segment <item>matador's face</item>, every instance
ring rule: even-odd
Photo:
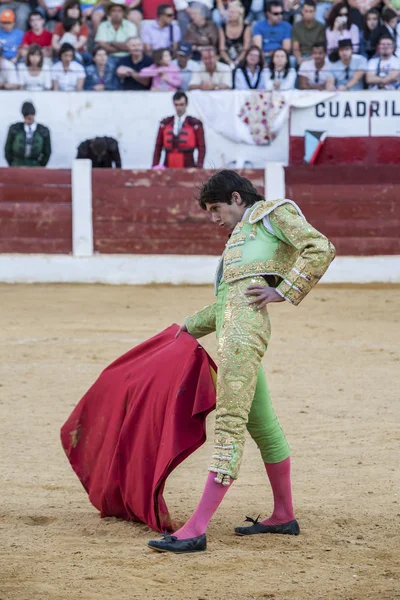
[[[211,216],[212,222],[230,231],[232,231],[236,225],[242,218],[246,208],[241,199],[238,193],[236,197],[233,193],[232,198],[232,204],[228,204],[223,202],[212,204],[206,202],[206,207]]]

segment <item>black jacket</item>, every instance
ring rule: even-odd
[[[103,138],[106,142],[107,149],[105,154],[100,157],[94,153],[90,144],[94,139],[87,139],[80,144],[78,148],[77,159],[91,159],[93,168],[113,168],[113,162],[116,168],[121,168],[121,159],[117,140],[111,137],[104,136]]]

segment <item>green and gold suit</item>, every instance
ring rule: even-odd
[[[278,463],[290,456],[290,449],[272,408],[270,397],[261,361],[269,342],[271,330],[267,307],[258,310],[254,304],[250,304],[245,292],[250,284],[269,286],[264,276],[275,281],[276,290],[284,299],[297,306],[322,276],[335,256],[335,249],[328,239],[309,224],[295,203],[290,200],[282,199],[273,201],[261,201],[249,208],[234,229],[221,258],[216,277],[216,302],[186,319],[185,323],[189,332],[197,339],[216,330],[218,342],[219,369],[217,379],[217,398],[214,453],[209,470],[217,474],[216,481],[228,485],[230,478],[237,479],[243,453],[246,427],[258,446],[265,463]],[[268,227],[263,223],[267,217]]]

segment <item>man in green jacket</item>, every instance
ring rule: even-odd
[[[30,167],[46,166],[50,158],[51,152],[51,147],[50,132],[48,128],[34,121],[36,112],[34,105],[30,102],[24,102],[22,106],[22,114],[25,121],[16,123],[10,126],[7,137],[5,148],[5,157],[9,165],[13,167],[21,166]]]

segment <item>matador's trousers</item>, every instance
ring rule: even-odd
[[[249,284],[268,285],[263,277],[252,277],[228,284],[222,281],[219,286],[216,304],[216,328],[218,343],[219,366],[217,380],[217,396],[214,455],[209,470],[217,473],[216,480],[227,485],[230,478],[237,479],[244,448],[246,428],[257,444],[264,462],[275,463],[285,460],[290,454],[290,449],[273,410],[264,372],[260,362],[267,348],[271,331],[267,307],[258,310],[254,304],[249,304],[250,297],[244,294]]]

